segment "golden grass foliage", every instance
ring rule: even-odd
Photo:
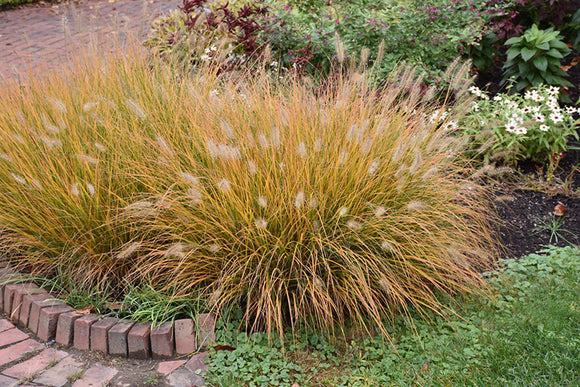
[[[251,328],[275,331],[305,321],[318,328],[330,329],[335,323],[351,319],[360,327],[377,326],[385,332],[385,318],[412,308],[443,310],[436,293],[455,295],[483,285],[478,272],[493,264],[494,240],[489,231],[488,213],[474,184],[463,180],[468,173],[458,160],[462,144],[449,135],[444,114],[422,102],[413,73],[407,68],[395,74],[396,84],[380,92],[369,88],[363,74],[355,72],[326,94],[314,95],[307,84],[295,82],[281,86],[266,75],[234,83],[218,78],[210,71],[202,71],[187,78],[177,76],[161,64],[135,53],[128,58],[94,60],[65,75],[56,73],[48,77],[32,77],[22,84],[6,81],[0,91],[3,108],[0,112],[0,218],[3,245],[15,262],[36,274],[65,273],[79,284],[107,284],[118,289],[126,278],[136,285],[146,277],[157,287],[177,288],[180,294],[200,296],[216,313],[231,304],[241,305]]]

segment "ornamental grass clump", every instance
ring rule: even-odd
[[[450,115],[421,99],[420,82],[408,68],[395,73],[388,89],[373,90],[356,68],[330,89],[314,94],[307,83],[278,84],[266,75],[234,81],[220,79],[209,69],[181,78],[156,61],[150,62],[137,52],[128,57],[92,60],[67,75],[55,73],[48,77],[31,77],[23,84],[7,81],[0,92],[5,107],[0,111],[0,221],[3,245],[13,263],[34,274],[47,276],[63,273],[79,286],[106,286],[122,298],[124,284],[151,286],[161,291],[171,289],[174,296],[198,298],[208,310],[218,313],[233,306],[240,307],[249,328],[274,331],[304,323],[327,330],[350,318],[359,328],[377,327],[386,334],[386,318],[412,310],[444,312],[438,295],[456,295],[483,287],[479,272],[492,266],[495,248],[487,210],[478,187],[465,179],[470,174],[460,156],[465,143],[451,134]]]

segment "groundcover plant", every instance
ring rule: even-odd
[[[65,275],[75,286],[106,289],[121,298],[126,283],[147,285],[200,300],[200,308],[218,313],[233,306],[241,309],[246,324],[253,329],[282,332],[284,327],[303,323],[326,330],[349,318],[360,329],[375,326],[385,334],[388,317],[411,310],[444,312],[436,295],[472,292],[484,284],[478,272],[493,265],[494,241],[489,227],[490,215],[481,198],[482,190],[466,178],[470,173],[460,155],[466,143],[452,135],[453,125],[443,106],[434,108],[408,67],[393,73],[389,88],[373,90],[356,66],[333,86],[315,94],[307,81],[279,83],[266,74],[232,80],[217,77],[210,67],[184,77],[135,51],[122,58],[89,59],[71,73],[29,78],[22,84],[8,80],[0,92],[4,107],[0,113],[0,221],[3,247],[14,264],[35,275]],[[451,84],[462,82],[468,68],[455,66],[449,73],[459,74]]]

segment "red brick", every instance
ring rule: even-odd
[[[99,364],[96,364],[89,368],[80,379],[79,379],[71,386],[74,387],[102,386],[108,385],[108,383],[118,372],[116,369],[103,366]]]
[[[40,311],[38,326],[38,331],[37,335],[39,339],[46,342],[54,339],[56,334],[57,325],[59,316],[64,313],[72,311],[74,309],[67,305],[61,305],[52,307],[42,308]]]
[[[15,343],[21,341],[28,339],[30,337],[19,329],[14,327],[14,328],[6,330],[0,333],[0,347]]]
[[[22,304],[24,296],[30,294],[48,294],[44,289],[40,289],[37,285],[30,283],[23,283],[18,286],[13,293],[13,297],[10,316],[12,320],[18,320],[21,312]]]
[[[59,361],[69,355],[65,352],[50,348],[41,352],[41,353],[26,361],[16,365],[3,371],[3,374],[19,379],[27,378],[35,374],[44,369],[53,362]]]
[[[193,319],[182,319],[174,321],[175,350],[178,355],[186,354],[190,354],[196,351],[196,337],[195,324]]]
[[[0,332],[2,332],[9,329],[15,328],[15,327],[9,320],[5,319],[0,319]]]
[[[169,374],[181,366],[186,363],[186,360],[178,360],[174,361],[171,361],[161,362],[158,364],[157,371],[158,372],[164,375],[168,375]]]
[[[127,337],[129,332],[135,323],[131,321],[125,320],[120,320],[119,323],[112,327],[108,332],[108,350],[111,355],[127,357],[128,355],[128,342]]]
[[[40,311],[45,308],[49,307],[58,306],[66,306],[66,304],[61,301],[56,300],[52,298],[42,300],[34,301],[31,303],[29,320],[28,324],[28,328],[35,334],[37,334],[39,324],[38,324],[40,316]]]
[[[106,317],[94,323],[91,327],[90,349],[94,351],[99,351],[104,353],[108,353],[108,331],[115,325],[119,322],[119,319],[110,317]]]
[[[52,298],[47,294],[33,294],[35,295],[29,294],[31,295],[24,295],[23,298],[20,314],[18,321],[21,324],[26,327],[28,327],[30,313],[32,302],[40,300],[44,300]]]
[[[200,314],[197,316],[198,338],[197,343],[200,348],[205,347],[209,344],[215,341],[215,318],[213,314]]]
[[[7,364],[19,359],[32,352],[38,351],[43,348],[43,345],[31,339],[23,341],[6,348],[0,350],[0,366]]]
[[[80,350],[86,350],[90,349],[90,329],[92,324],[99,320],[100,317],[94,314],[89,314],[77,319],[74,323],[74,338],[73,342],[74,344],[74,348]]]
[[[202,352],[194,355],[189,359],[185,365],[185,367],[196,374],[205,373],[207,369],[206,359],[207,359],[208,352]]]
[[[69,378],[76,374],[82,373],[83,369],[83,364],[71,357],[67,357],[54,366],[45,371],[37,378],[33,382],[41,385],[61,387],[67,384]]]
[[[150,334],[152,358],[156,359],[164,359],[173,357],[174,351],[174,344],[173,327],[171,322],[166,322],[156,327],[151,329],[151,336]]]
[[[4,288],[3,303],[3,307],[2,311],[8,315],[9,317],[10,315],[12,306],[12,302],[14,293],[15,290],[18,285],[14,283],[7,283]]]
[[[148,359],[151,355],[150,335],[151,329],[151,323],[139,323],[134,325],[131,329],[128,334],[128,345],[129,357],[137,359]]]
[[[83,315],[74,311],[73,311],[60,314],[58,319],[55,340],[59,344],[65,346],[71,346],[73,343],[74,324],[76,320],[82,317]]]

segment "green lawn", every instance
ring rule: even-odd
[[[289,385],[296,382],[303,386],[497,386],[580,386],[580,250],[569,248],[559,249],[553,248],[546,252],[507,262],[501,279],[495,273],[488,281],[496,291],[496,300],[471,299],[457,309],[464,318],[436,319],[432,326],[415,320],[416,334],[404,322],[394,329],[395,349],[380,339],[360,339],[331,345],[313,333],[297,335],[295,345],[287,338],[288,351],[284,356],[279,353],[280,343],[268,346],[266,338],[258,335],[248,339],[245,334],[234,335],[231,330],[221,330],[221,343],[234,346],[237,350],[212,352],[208,378],[209,385],[224,386],[246,386]]]

